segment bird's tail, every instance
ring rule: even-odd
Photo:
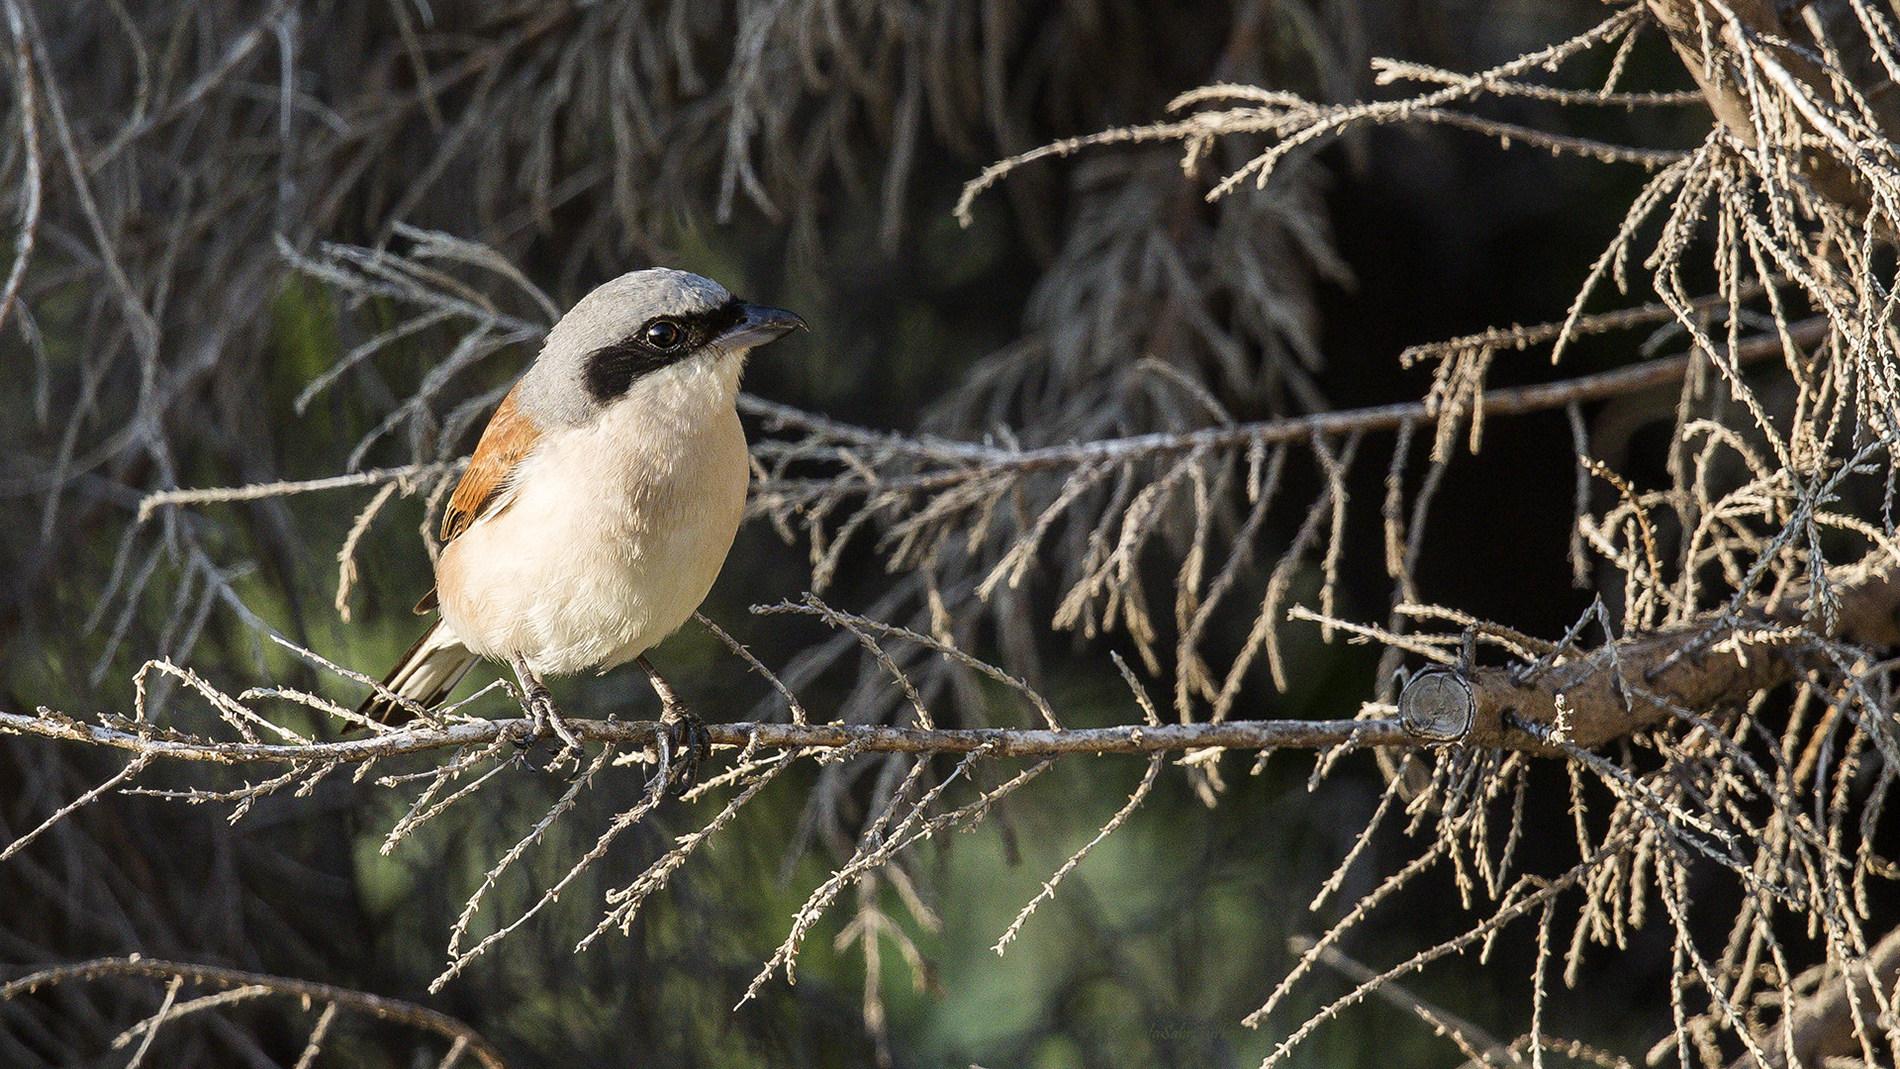
[[[431,708],[443,701],[478,659],[439,618],[417,641],[382,681],[383,691],[376,692],[358,708],[359,714],[384,724],[398,725],[412,718],[411,708],[387,695],[396,695],[424,709]]]

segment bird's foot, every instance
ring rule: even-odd
[[[703,720],[683,707],[669,705],[664,708],[658,721],[655,742],[658,758],[658,767],[648,789],[657,797],[662,794],[680,796],[692,788],[696,779],[699,764],[710,755],[710,735]]]
[[[523,662],[517,661],[514,665],[521,688],[522,703],[530,718],[527,733],[514,738],[518,751],[525,752],[540,740],[551,735],[561,740],[562,748],[546,767],[545,771],[554,771],[571,763],[570,775],[579,775],[582,745],[558,710],[547,687]]]
[[[710,735],[703,720],[685,708],[662,676],[643,654],[635,661],[646,673],[661,703],[661,714],[656,727],[655,745],[659,766],[649,787],[656,800],[663,794],[682,795],[693,787],[699,763],[710,755]]]
[[[537,739],[551,734],[561,741],[562,748],[546,768],[550,771],[572,764],[571,772],[578,773],[581,767],[580,756],[583,752],[582,745],[556,707],[547,688],[538,683],[529,690],[528,710],[534,725],[532,738]]]

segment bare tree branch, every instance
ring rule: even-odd
[[[473,1055],[487,1069],[507,1069],[507,1064],[496,1049],[479,1033],[454,1017],[412,1002],[311,981],[219,967],[146,958],[137,956],[99,959],[37,971],[0,985],[0,1001],[16,999],[47,987],[117,977],[144,977],[188,982],[221,988],[253,988],[310,1002],[321,1002],[380,1019],[436,1033],[451,1041],[453,1048]],[[146,1029],[148,1041],[157,1027]]]
[[[1831,628],[1803,617],[1814,608],[1800,599],[1783,599],[1741,615],[1711,613],[1685,624],[1623,638],[1604,650],[1552,650],[1550,656],[1530,666],[1437,669],[1414,676],[1399,697],[1399,711],[1405,722],[1453,725],[1447,736],[1470,744],[1557,755],[1572,746],[1590,749],[1655,724],[1682,709],[1704,715],[1735,706],[1793,677],[1814,656],[1812,645],[1839,640],[1877,651],[1900,647],[1900,570],[1883,552],[1833,578],[1840,611]]]
[[[770,401],[747,396],[744,408],[766,419],[772,428],[804,430],[849,446],[882,450],[949,467],[953,470],[872,479],[871,484],[885,491],[932,491],[978,475],[1033,472],[1205,449],[1307,442],[1315,438],[1393,430],[1439,417],[1438,406],[1429,401],[1405,402],[1368,408],[1343,410],[1180,433],[1157,433],[1022,450],[993,445],[937,439],[916,439],[849,426]],[[1485,391],[1478,399],[1477,413],[1482,416],[1519,416],[1617,397],[1682,381],[1704,356],[1692,352],[1550,383]],[[1742,366],[1785,354],[1785,345],[1810,346],[1828,336],[1828,323],[1821,316],[1792,324],[1786,338],[1775,336],[1753,339],[1736,347],[1730,359]],[[775,456],[781,447],[765,442],[762,455]],[[222,491],[191,491],[198,496]]]
[[[1323,721],[1271,720],[1074,729],[931,729],[885,725],[759,723],[707,723],[712,744],[732,748],[839,749],[869,753],[969,753],[981,750],[998,758],[1088,754],[1147,754],[1213,748],[1250,750],[1342,746],[1407,746],[1433,741],[1394,719]],[[527,719],[474,720],[438,727],[416,726],[343,742],[279,744],[219,741],[135,724],[121,717],[90,724],[43,708],[37,716],[0,712],[0,732],[66,740],[121,749],[156,758],[229,764],[256,762],[346,763],[528,738],[534,723]],[[659,725],[652,721],[569,719],[567,723],[580,741],[639,746],[652,745]]]

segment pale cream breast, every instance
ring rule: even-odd
[[[703,601],[725,560],[741,520],[750,473],[743,431],[734,407],[739,361],[734,357],[691,359],[644,377],[589,425],[548,433],[516,473],[508,506],[482,517],[445,548],[436,567],[443,618],[473,653],[500,660],[521,654],[536,673],[563,674],[623,664],[677,629]]]

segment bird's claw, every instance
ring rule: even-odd
[[[710,755],[710,735],[703,720],[694,714],[676,706],[669,705],[663,709],[658,722],[655,740],[658,757],[658,768],[648,789],[656,796],[665,795],[679,796],[690,790],[695,781],[699,764]]]
[[[552,735],[561,741],[562,747],[543,770],[553,772],[571,763],[569,778],[579,774],[582,744],[561,715],[546,687],[536,684],[529,689],[524,704],[529,715],[529,725],[525,734],[517,734],[513,740],[517,750],[524,753],[542,739]]]

